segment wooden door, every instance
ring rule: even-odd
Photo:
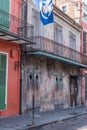
[[[76,107],[77,103],[77,94],[78,90],[77,81],[77,76],[70,76],[70,99],[71,103],[70,101],[71,106],[75,105]]]

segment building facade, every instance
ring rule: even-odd
[[[27,38],[23,37],[21,37],[21,28],[24,27],[24,23],[21,19],[20,21],[20,0],[15,0],[17,1],[11,0],[1,0],[0,3],[0,116],[8,116],[17,114],[21,111],[19,110],[20,108],[20,60],[21,52],[20,47],[21,45],[19,44],[29,43],[29,41]]]
[[[32,109],[33,96],[35,100],[35,108],[41,110],[39,111],[44,111],[56,109],[67,108],[71,107],[74,105],[78,106],[81,105],[81,75],[80,68],[82,68],[87,67],[87,65],[86,56],[80,53],[80,38],[81,26],[78,24],[72,19],[67,15],[63,13],[60,9],[55,6],[54,7],[54,23],[44,26],[42,24],[39,19],[39,14],[37,10],[32,1],[29,0],[24,4],[21,6],[25,5],[25,9],[23,7],[22,9],[23,13],[22,14],[22,18],[26,18],[24,20],[31,24],[33,29],[32,33],[32,37],[28,38],[36,44],[34,45],[28,46],[25,46],[24,51],[24,55],[25,57],[23,70],[22,77],[22,92],[23,90],[22,97],[22,112],[26,112]],[[27,38],[29,33],[27,29]]]
[[[82,29],[83,28],[80,35],[81,35],[80,38],[81,46],[80,44],[81,51],[80,49],[81,53],[82,53],[86,55],[87,55],[87,43],[86,45],[87,41],[87,6],[85,2],[76,0],[68,1],[64,0],[58,1],[60,0],[54,0],[54,4],[57,4],[55,5],[61,9],[61,10],[72,18],[81,25]],[[86,76],[85,78],[87,72],[86,73],[86,69],[82,69],[81,72],[82,70],[83,75],[85,75],[85,76],[82,77],[82,93],[81,91],[82,95],[82,99],[81,100],[82,104],[85,104],[85,101],[87,96],[86,92],[87,93],[85,90],[86,90],[87,83],[85,82],[86,80],[85,81]]]
[[[11,34],[7,35],[9,34],[6,32],[11,32],[16,33],[17,31],[17,27],[14,27],[14,30],[12,23],[15,26],[14,22],[15,22],[14,18],[11,17],[14,17],[10,15],[13,15],[18,17],[16,18],[20,18],[20,13],[21,12],[17,13],[13,11],[15,9],[12,6],[16,4],[16,5],[20,6],[20,0],[19,0],[15,2],[12,0],[1,0],[0,3],[0,116],[7,116],[19,113],[19,100],[20,76],[20,71],[18,68],[16,71],[15,66],[15,64],[18,60],[20,63],[20,45],[17,44],[17,43],[10,41]],[[20,8],[16,10],[16,11],[21,9]],[[11,38],[14,39],[14,38],[15,37]],[[12,21],[9,21],[10,20]],[[18,24],[17,25],[18,27]]]

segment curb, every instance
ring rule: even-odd
[[[33,125],[29,125],[29,127],[27,124],[26,128],[21,129],[22,130],[29,130],[34,129],[48,125],[53,124],[51,123],[56,123],[62,121],[64,121],[75,118],[76,117],[77,117],[87,114],[87,112],[83,112],[85,113],[77,114],[73,115],[73,114],[69,116],[71,117],[66,117],[62,119],[58,119],[54,121],[52,121],[45,123]],[[20,130],[20,129],[19,129],[19,130]]]
[[[69,119],[73,119],[73,118],[81,116],[87,114],[87,112],[86,112],[79,114],[75,114],[74,116],[63,119],[62,121],[65,121]]]

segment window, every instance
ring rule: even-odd
[[[84,30],[83,35],[83,53],[86,53],[86,32]]]
[[[71,32],[69,32],[69,47],[75,50],[76,50],[76,35]]]
[[[40,26],[39,15],[38,11],[37,11],[34,9],[32,9],[32,15],[33,13],[32,17],[33,16],[32,20],[34,27],[34,36],[38,36],[40,31]]]
[[[77,2],[75,3],[76,11],[79,11],[80,7],[79,3]]]
[[[62,6],[62,9],[65,14],[67,11],[67,6]]]
[[[68,13],[68,5],[66,4],[64,4],[60,6],[60,8],[64,13]]]
[[[70,57],[72,60],[76,60],[76,55],[75,51],[72,50],[76,50],[76,35],[71,32],[69,32],[69,47],[71,48],[70,53]]]
[[[62,44],[63,38],[63,30],[62,32],[63,28],[63,27],[57,23],[54,23],[54,41],[58,44],[54,44],[57,46],[55,46],[55,50],[57,53],[58,54],[62,56],[63,52]]]
[[[83,17],[86,21],[87,19],[87,13],[83,13]]]
[[[59,43],[62,44],[63,36],[63,31],[62,33],[63,27],[57,23],[54,23],[54,40]]]
[[[62,73],[57,74],[59,75],[55,75],[55,88],[56,90],[60,90],[61,89],[62,91],[63,87],[62,77]]]
[[[7,54],[4,54],[0,53],[0,110],[2,110],[6,108],[6,80],[7,82],[6,78],[7,66]]]

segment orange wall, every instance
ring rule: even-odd
[[[20,18],[20,6],[21,8],[20,4],[21,4],[20,0],[10,0],[10,8],[11,6],[10,10],[10,14],[11,14],[16,17],[19,18]]]
[[[0,116],[5,116],[18,114],[19,112],[19,100],[20,90],[19,92],[20,88],[20,69],[15,70],[15,66],[13,65],[15,65],[15,61],[20,61],[20,46],[16,44],[10,42],[10,43],[4,40],[0,39],[0,52],[3,52],[8,53],[8,75],[7,90],[7,109],[2,111],[0,111]],[[13,54],[13,58],[11,54],[12,54],[11,52],[15,53]]]
[[[21,9],[20,3],[21,5],[20,0],[10,0],[10,14],[16,17],[18,19],[15,19],[11,18],[10,25],[10,31],[15,33],[18,34],[18,27],[20,27],[20,19],[19,21],[20,17],[20,13]]]

